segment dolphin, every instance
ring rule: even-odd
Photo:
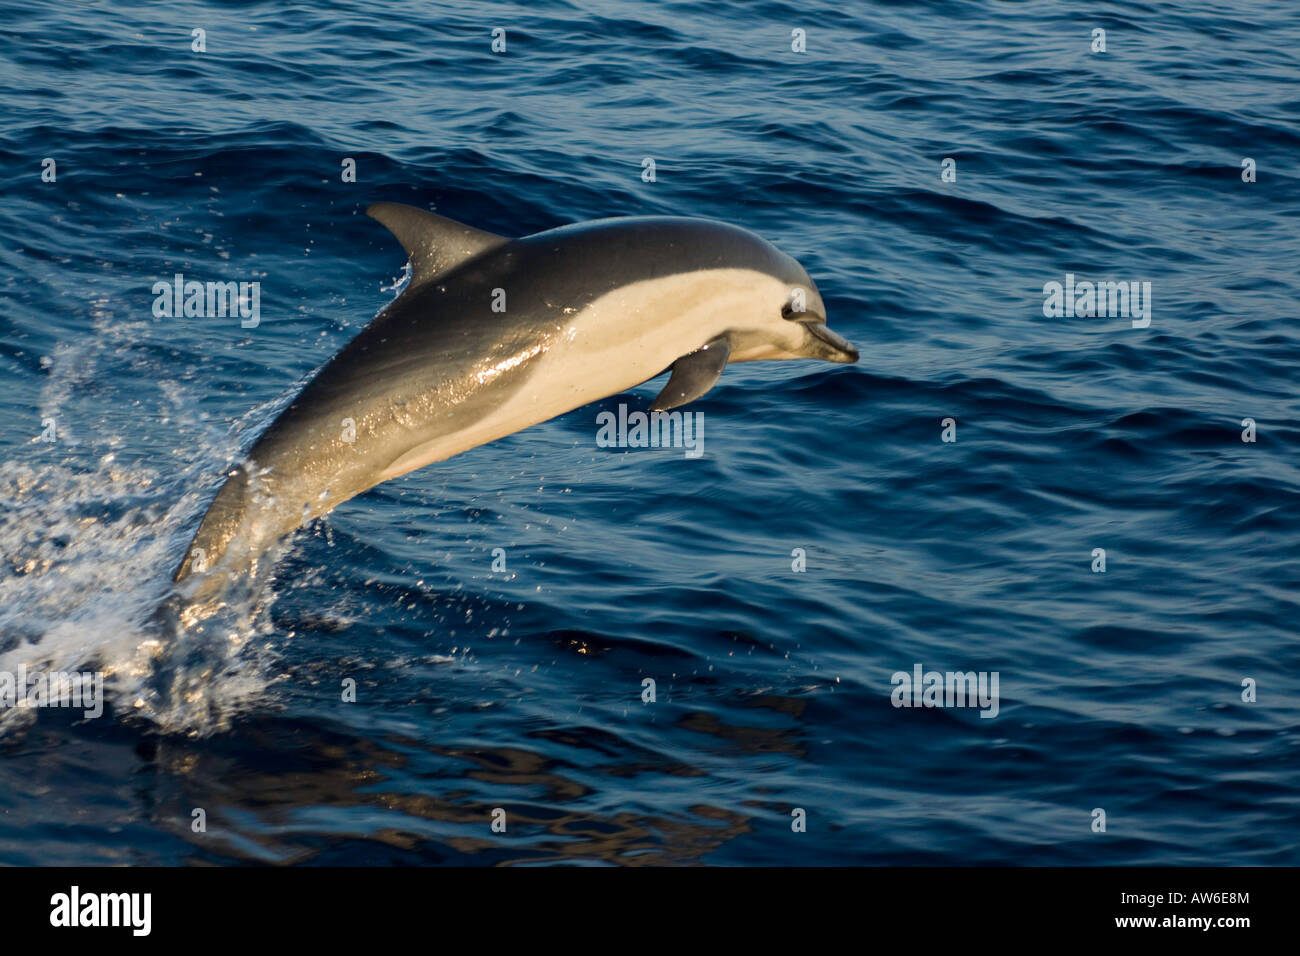
[[[415,207],[381,201],[365,211],[392,232],[409,256],[410,278],[401,293],[323,367],[253,445],[243,462],[231,468],[196,532],[172,581],[256,574],[259,557],[282,536],[381,483],[672,372],[650,410],[665,411],[698,399],[712,388],[728,363],[775,359],[812,359],[855,363],[858,350],[827,327],[824,303],[801,264],[749,230],[719,221],[671,217],[612,218],[567,225],[518,239],[492,234]]]

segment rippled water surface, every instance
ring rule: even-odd
[[[0,19],[0,671],[102,668],[109,684],[103,718],[56,709],[0,711],[0,861],[12,863],[1299,863],[1300,667],[1300,334],[1297,330],[1300,13],[1292,2],[1046,3],[544,2],[5,4]],[[803,262],[824,294],[833,326],[862,349],[857,366],[766,362],[732,367],[704,399],[706,454],[597,447],[595,415],[622,402],[643,409],[663,379],[375,488],[290,538],[258,593],[179,637],[145,627],[227,463],[241,454],[309,376],[390,300],[405,268],[401,247],[360,210],[377,199],[410,202],[507,236],[603,216],[665,214],[720,218],[755,230]],[[180,272],[191,278],[261,282],[261,323],[153,316],[152,284]],[[891,675],[914,668],[999,673],[999,710],[891,707]],[[1044,317],[1044,286],[1067,277],[1151,283],[1151,319]],[[356,159],[357,183],[340,181],[343,158]],[[489,828],[493,808],[507,810],[507,833]]]

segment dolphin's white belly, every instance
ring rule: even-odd
[[[546,348],[534,347],[510,356],[480,374],[484,385],[492,377],[529,364],[531,368],[523,386],[486,414],[455,431],[409,448],[380,473],[377,481],[385,481],[519,431],[582,406],[636,386],[667,370],[677,359],[701,347],[731,327],[753,300],[756,287],[773,286],[773,300],[780,297],[782,285],[770,276],[753,270],[732,268],[694,271],[632,283],[605,294],[563,321]]]

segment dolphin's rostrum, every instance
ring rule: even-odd
[[[800,264],[748,230],[717,221],[668,217],[608,219],[569,225],[512,241],[413,207],[379,202],[365,210],[394,234],[409,255],[412,276],[403,292],[319,371],[228,476],[204,517],[174,578],[210,577],[209,593],[230,576],[253,572],[263,551],[285,534],[374,485],[641,384],[671,367],[673,373],[651,408],[663,411],[697,399],[714,385],[728,362],[804,358],[853,363],[858,351],[826,326],[824,306],[816,287]]]

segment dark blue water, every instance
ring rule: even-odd
[[[111,686],[105,715],[9,709],[0,722],[0,861],[11,863],[1199,863],[1300,863],[1300,467],[1298,10],[1291,2],[1060,3],[421,3],[5,4],[0,14],[0,670],[102,667]],[[257,597],[183,636],[159,639],[144,626],[228,461],[246,449],[305,379],[392,298],[405,255],[361,209],[376,199],[410,202],[507,236],[608,215],[710,216],[750,227],[802,261],[825,295],[832,325],[862,349],[860,364],[762,363],[732,367],[694,410],[706,413],[706,455],[597,447],[595,414],[622,401],[643,408],[662,380],[373,489],[291,538]],[[180,272],[198,280],[261,281],[261,322],[153,317],[151,286]],[[891,707],[892,673],[924,669],[999,673],[999,710]],[[1122,317],[1045,317],[1043,287],[1067,277],[1151,283],[1149,327]]]

